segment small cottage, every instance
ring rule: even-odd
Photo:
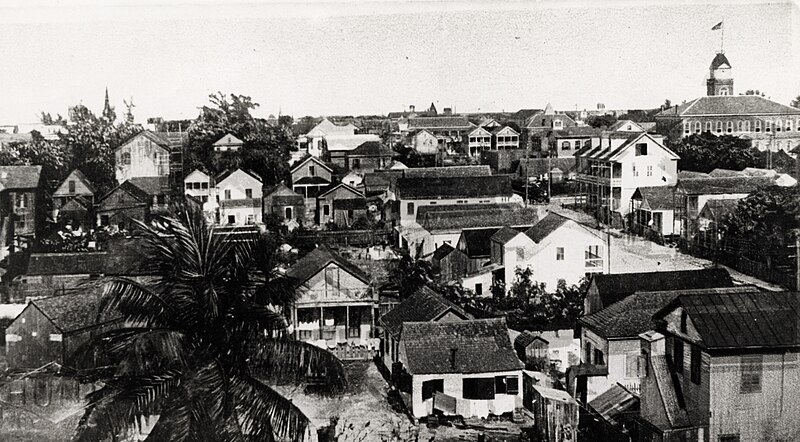
[[[541,386],[536,385],[532,386],[532,395],[531,400],[527,402],[526,407],[530,408],[534,413],[536,425],[541,440],[549,442],[577,441],[577,434],[579,414],[579,406],[576,400],[570,396],[567,392]]]
[[[293,220],[300,221],[304,220],[305,211],[304,200],[303,196],[293,191],[284,184],[282,183],[267,189],[264,193],[263,204],[265,216],[269,214],[277,216],[280,220],[288,222]]]
[[[95,211],[98,226],[107,227],[116,227],[123,231],[132,229],[134,220],[148,222],[151,216],[166,213],[169,207],[170,197],[169,177],[165,176],[157,177],[137,177],[131,178],[116,187],[99,200]]]
[[[75,168],[61,183],[55,191],[52,196],[54,216],[54,220],[77,227],[78,226],[88,227],[93,225],[93,216],[92,209],[95,198],[96,189],[84,174],[79,170]]]

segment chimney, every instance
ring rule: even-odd
[[[451,348],[450,351],[450,360],[451,368],[454,369],[456,368],[456,353],[458,349],[456,348]]]

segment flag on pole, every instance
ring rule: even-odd
[[[714,26],[713,26],[711,30],[713,31],[717,30],[721,30],[723,26],[723,22],[722,21],[720,22]]]

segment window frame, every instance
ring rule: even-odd
[[[761,393],[763,386],[763,355],[757,354],[759,355],[742,355],[740,359],[740,394],[748,394]]]
[[[701,381],[701,377],[702,355],[701,351],[699,347],[695,345],[690,345],[690,374],[691,380],[695,385],[700,385]]]
[[[556,247],[556,261],[564,261],[565,259],[565,248],[563,247]]]

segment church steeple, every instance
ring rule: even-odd
[[[731,70],[731,65],[724,53],[720,51],[716,55],[712,61],[709,70],[709,77],[707,81],[707,96],[733,95],[733,80]]]
[[[104,108],[102,113],[102,117],[107,121],[112,122],[116,119],[116,115],[113,107],[111,107],[108,93],[108,89],[106,86],[105,93],[105,99]]]

